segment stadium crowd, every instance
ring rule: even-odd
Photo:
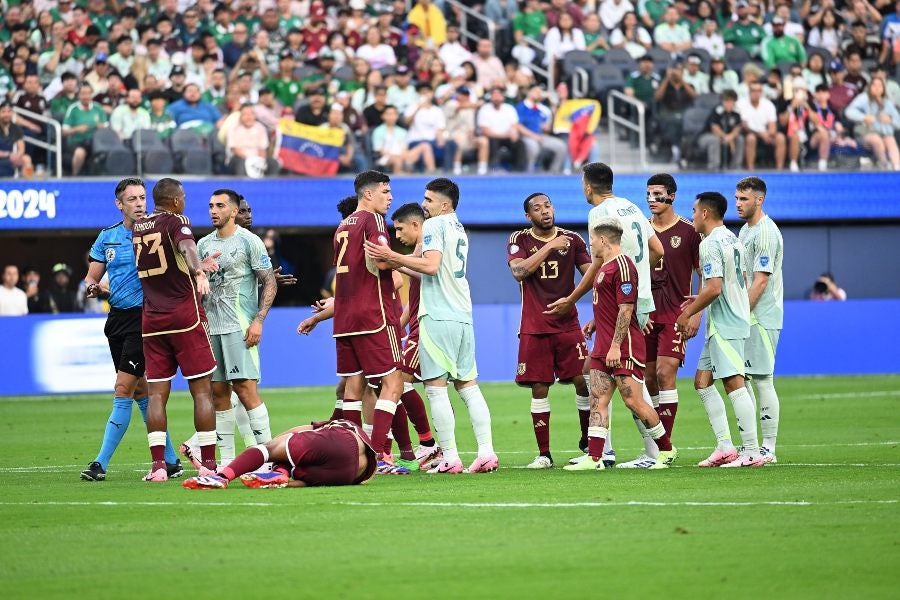
[[[646,105],[652,153],[685,166],[755,168],[759,163],[781,169],[853,167],[863,155],[879,168],[900,170],[897,66],[900,59],[900,2],[885,0],[637,0],[524,0],[465,0],[461,4],[482,14],[497,27],[492,37],[483,21],[468,17],[467,28],[482,39],[469,44],[460,29],[461,13],[456,3],[426,0],[366,3],[362,0],[310,1],[112,0],[4,1],[0,43],[0,176],[30,176],[48,165],[48,151],[23,142],[23,132],[44,140],[54,132],[46,123],[13,114],[12,105],[60,122],[66,174],[102,174],[109,169],[106,154],[172,148],[175,159],[169,170],[262,176],[282,169],[275,150],[279,119],[345,131],[338,161],[340,172],[358,172],[370,166],[400,174],[412,170],[484,173],[491,169],[564,171],[587,160],[553,116],[570,97],[574,76],[588,74],[587,96],[605,104],[608,90],[619,89]],[[207,156],[198,163],[188,159],[199,152]],[[550,66],[551,81],[537,75]],[[134,135],[149,128],[156,134]]]

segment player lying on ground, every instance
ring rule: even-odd
[[[333,486],[360,484],[371,478],[376,468],[376,454],[367,435],[354,423],[344,420],[335,420],[299,426],[278,435],[265,444],[261,444],[247,449],[239,455],[226,467],[219,468],[215,474],[193,477],[183,481],[183,487],[190,489],[226,489],[229,482],[239,477],[244,485],[255,488]],[[272,471],[254,472],[270,460],[273,464]]]

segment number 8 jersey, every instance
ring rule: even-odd
[[[726,339],[746,339],[750,332],[750,310],[743,269],[745,253],[744,246],[737,237],[722,224],[713,230],[700,244],[700,264],[704,285],[709,278],[722,278],[721,294],[709,305],[706,322],[706,338],[717,334]]]
[[[472,324],[472,307],[469,287],[466,277],[468,250],[468,240],[463,226],[454,212],[429,218],[423,224],[423,255],[431,251],[441,252],[442,258],[436,276],[422,275],[419,317],[427,316],[436,321],[451,321]]]
[[[649,258],[649,240],[656,234],[648,220],[636,205],[624,198],[614,196],[606,199],[600,204],[590,210],[588,220],[589,229],[593,228],[602,217],[613,217],[619,219],[623,232],[621,240],[621,252],[633,260],[637,268],[638,280],[638,299],[635,310],[639,314],[648,314],[654,311],[655,306],[652,294]]]
[[[132,228],[132,240],[137,268],[143,292],[142,330],[144,337],[190,331],[207,319],[194,283],[194,277],[185,258],[178,248],[178,244],[183,240],[194,238],[189,219],[183,215],[162,211],[153,213],[137,220]]]
[[[365,256],[364,241],[369,241],[375,244],[389,245],[390,241],[383,217],[379,214],[359,209],[342,221],[334,235],[335,296],[333,333],[335,337],[376,333],[388,325],[399,325],[393,309],[387,305],[393,301],[394,288],[391,269],[380,270],[374,262]]]

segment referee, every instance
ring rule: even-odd
[[[133,177],[121,180],[115,188],[116,207],[122,212],[123,220],[112,226],[102,230],[90,250],[90,265],[85,280],[87,297],[109,298],[110,310],[104,331],[107,338],[113,362],[117,371],[113,407],[106,426],[100,452],[81,474],[81,479],[89,481],[103,481],[111,458],[128,428],[132,413],[132,400],[136,401],[145,422],[147,418],[148,386],[144,374],[145,368],[141,333],[143,296],[132,244],[132,225],[146,212],[146,188],[142,179]],[[168,477],[179,477],[183,471],[167,433],[165,456]],[[108,274],[109,290],[99,285],[104,273]]]

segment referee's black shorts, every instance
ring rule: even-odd
[[[111,308],[104,329],[104,333],[108,340],[110,351],[116,370],[130,374],[136,377],[143,377],[145,373],[145,366],[142,341],[142,309],[138,307],[130,309],[121,309]]]

